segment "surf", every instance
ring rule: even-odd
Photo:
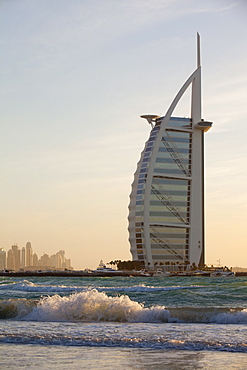
[[[144,303],[140,303],[131,299],[126,295],[108,296],[105,292],[101,292],[96,289],[87,289],[87,290],[64,296],[57,294],[36,299],[14,299],[2,300],[0,304],[0,319],[13,319],[27,321],[32,321],[55,322],[61,321],[74,322],[117,322],[136,323],[140,322],[153,323],[198,323],[231,324],[247,324],[247,309],[239,307],[234,307],[230,308],[226,307],[166,307],[163,305],[154,305],[146,308]]]
[[[89,290],[91,285],[83,286],[53,285],[48,285],[36,284],[28,280],[24,280],[19,282],[8,282],[0,284],[0,292],[5,290],[25,292],[40,293],[60,293],[81,292]],[[177,286],[153,286],[142,284],[137,285],[129,286],[98,286],[96,290],[103,292],[113,292],[134,293],[157,292],[178,290],[199,289],[203,289],[204,287],[199,285]]]

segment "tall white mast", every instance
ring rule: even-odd
[[[198,32],[197,34],[197,67],[198,69],[201,65],[201,61],[200,50],[200,36]]]

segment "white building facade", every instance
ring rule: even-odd
[[[211,127],[212,123],[201,119],[201,77],[200,54],[200,40],[198,34],[197,68],[181,88],[164,117],[149,115],[141,116],[149,121],[152,127],[151,133],[143,151],[135,173],[130,196],[129,215],[129,238],[133,260],[138,260],[147,268],[151,269],[156,265],[162,266],[162,270],[170,270],[177,266],[181,269],[185,269],[192,264],[201,265],[205,263],[204,256],[205,252],[204,241],[204,133]],[[191,88],[191,114],[190,118],[172,117],[173,111],[188,88]]]

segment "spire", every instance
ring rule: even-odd
[[[198,32],[197,33],[197,67],[198,69],[201,65],[201,61],[200,50],[200,36]]]

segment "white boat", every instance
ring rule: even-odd
[[[172,275],[169,273],[171,272],[165,271],[160,270],[162,269],[157,269],[153,275],[153,277],[164,277]]]
[[[140,275],[138,276],[149,277],[154,276],[148,272],[147,272],[144,270],[140,271],[135,271]]]
[[[217,277],[221,277],[236,276],[234,275],[236,274],[227,268],[220,268],[218,269],[214,270],[216,271],[211,272],[210,276]]]
[[[107,266],[102,262],[104,261],[101,260],[97,269],[96,270],[92,270],[93,273],[110,273],[108,272],[113,273],[118,273],[121,271],[113,269],[109,267],[105,267]]]
[[[108,267],[104,264],[102,260],[101,260],[97,269],[96,270],[92,270],[90,271],[94,274],[107,274],[110,276],[114,275],[115,274],[117,276],[138,276],[149,277],[153,275],[144,270],[138,271],[134,271],[136,270],[131,271],[125,270],[126,271],[113,269],[109,267]]]
[[[210,272],[208,271],[201,270],[197,270],[193,272],[193,276],[203,276],[201,277],[206,276],[210,276]]]

